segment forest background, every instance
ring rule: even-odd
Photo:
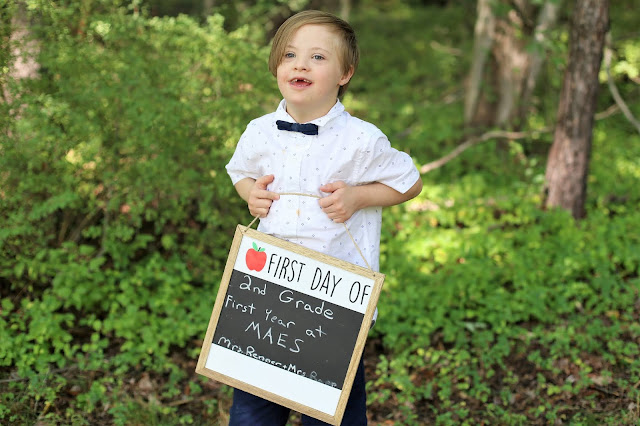
[[[266,66],[270,38],[279,24],[296,11],[313,6],[347,16],[359,35],[363,59],[343,101],[348,111],[381,127],[396,147],[409,153],[423,173],[424,190],[416,200],[384,211],[381,270],[388,276],[379,302],[380,318],[370,335],[365,352],[371,424],[638,424],[640,417],[640,136],[634,117],[640,116],[640,0],[611,2],[610,38],[600,74],[584,217],[575,219],[569,211],[544,204],[545,173],[568,56],[573,1],[475,1],[361,0],[357,1],[259,0],[255,1],[137,0],[0,0],[0,374],[0,424],[224,424],[228,416],[230,389],[193,373],[235,227],[252,219],[223,170],[247,121],[274,109],[280,96]],[[498,120],[495,106],[500,104],[500,48],[489,46],[479,106],[472,118],[465,109],[471,87],[480,7],[490,3],[499,35],[511,34],[522,52],[543,59],[531,96],[516,96],[517,112]],[[551,5],[557,13],[543,33],[535,32],[537,17]]]

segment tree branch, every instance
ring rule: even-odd
[[[612,105],[602,112],[596,113],[594,117],[596,121],[607,118],[621,111],[617,104],[612,104]]]
[[[612,78],[610,69],[612,57],[611,40],[611,35],[609,31],[606,36],[605,40],[604,57],[604,62],[607,78],[608,87],[616,103],[627,119],[636,129],[640,134],[640,123],[633,115],[621,96]]]
[[[421,166],[420,173],[424,174],[442,166],[458,156],[467,149],[475,145],[488,140],[496,138],[521,139],[529,137],[535,134],[546,133],[550,132],[552,128],[544,128],[539,130],[527,132],[517,132],[498,130],[492,130],[478,136],[472,137],[456,147],[453,151],[441,158]]]
[[[421,174],[427,173],[444,165],[457,157],[467,149],[482,142],[496,138],[523,139],[538,134],[551,132],[554,128],[546,127],[538,130],[526,132],[514,132],[499,130],[492,130],[480,135],[468,139],[456,147],[453,151],[437,160],[428,163],[421,166],[419,170]],[[621,108],[618,104],[613,104],[605,110],[595,115],[595,121],[607,118],[619,112]]]

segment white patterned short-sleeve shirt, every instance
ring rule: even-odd
[[[272,173],[276,178],[266,189],[280,193],[300,193],[321,196],[329,196],[318,189],[324,184],[341,181],[353,186],[377,182],[382,183],[402,193],[410,189],[420,177],[418,171],[409,155],[393,148],[385,135],[374,125],[351,116],[339,100],[326,115],[310,122],[318,125],[318,135],[310,135],[277,129],[276,120],[295,122],[286,111],[286,105],[284,99],[275,112],[265,115],[250,122],[238,143],[234,154],[226,168],[233,184],[247,177],[255,179]],[[274,201],[267,216],[261,219],[257,230],[361,266],[366,266],[356,247],[341,223],[335,223],[322,212],[317,199],[298,195],[282,195],[279,200]],[[359,210],[345,223],[373,271],[379,271],[379,261],[382,207],[373,207]]]

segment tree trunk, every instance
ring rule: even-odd
[[[484,71],[493,42],[495,27],[495,18],[491,6],[491,0],[478,0],[477,7],[477,17],[474,32],[474,41],[472,62],[467,91],[465,99],[464,119],[465,125],[471,124],[476,114],[483,80]]]
[[[340,10],[339,14],[340,18],[348,22],[350,18],[351,11],[352,5],[351,0],[340,0]]]
[[[549,154],[546,172],[546,195],[545,206],[550,207],[560,207],[570,211],[575,219],[584,217],[588,170],[592,143],[592,130],[599,84],[598,76],[601,64],[606,33],[608,29],[608,0],[577,0],[572,18],[569,45],[569,57],[560,97],[554,141]]]
[[[526,115],[531,97],[542,65],[545,57],[544,52],[547,31],[555,25],[561,0],[547,0],[541,8],[531,0],[477,0],[477,15],[474,33],[474,48],[465,101],[464,119],[466,125],[488,127],[494,126],[516,128],[520,127]],[[539,45],[532,52],[528,49],[531,39]],[[493,9],[504,10],[498,14]],[[508,12],[503,11],[508,7]]]
[[[525,117],[527,112],[526,109],[530,102],[545,58],[544,51],[544,47],[547,41],[547,32],[554,27],[557,21],[559,8],[562,1],[554,1],[550,0],[546,1],[539,15],[537,24],[535,29],[534,36],[535,41],[538,46],[531,54],[530,67],[523,90],[522,98],[520,109],[520,116]]]
[[[0,1],[0,141],[8,134],[11,120],[10,114],[9,95],[7,85],[9,75],[6,69],[12,61],[12,48],[11,37],[12,31],[13,7]]]
[[[37,76],[39,65],[37,62],[37,57],[39,50],[38,42],[33,39],[30,31],[29,22],[24,4],[19,3],[13,16],[11,26],[12,32],[10,36],[10,45],[13,49],[12,62],[8,63],[9,72],[11,77],[16,79],[33,78]]]
[[[202,7],[202,15],[206,17],[210,16],[212,13],[213,9],[215,5],[215,0],[203,0]]]
[[[12,49],[11,40],[13,15],[14,13],[13,6],[4,3],[0,1],[0,87],[4,87],[4,81],[6,78],[6,71],[3,69],[8,66],[12,61]]]
[[[39,66],[37,59],[39,48],[37,41],[33,40],[30,31],[26,8],[23,2],[10,5],[0,5],[0,101],[6,109],[13,100],[8,87],[9,80],[31,79],[37,76]],[[8,116],[5,111],[0,111],[6,120]]]
[[[507,19],[499,19],[494,46],[494,56],[498,65],[498,102],[495,113],[494,124],[502,128],[514,123],[517,118],[518,104],[530,65],[530,57],[526,49],[526,40],[518,33],[524,33],[524,26],[523,17],[514,10],[508,12]]]

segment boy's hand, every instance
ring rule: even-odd
[[[397,205],[417,196],[422,191],[422,180],[418,179],[410,189],[403,193],[401,193],[390,187],[378,182],[355,186],[349,186],[344,181],[339,181],[321,186],[320,191],[332,194],[319,200],[320,206],[330,219],[337,223],[342,223],[349,219],[354,213],[360,209],[376,206],[383,207]]]
[[[335,182],[323,185],[319,189],[323,192],[332,194],[319,200],[319,205],[329,218],[336,223],[344,223],[359,209],[356,195],[357,191],[354,187],[348,185],[342,181]]]
[[[274,200],[278,200],[280,198],[277,193],[267,190],[267,186],[274,181],[274,175],[267,175],[261,177],[254,181],[251,179],[245,179],[237,184],[236,187],[241,195],[246,199],[250,213],[255,217],[256,216],[262,218],[266,217]]]
[[[256,180],[249,194],[248,205],[250,213],[254,216],[258,216],[262,218],[266,217],[274,200],[278,200],[279,196],[277,193],[267,190],[267,186],[274,181],[274,175],[267,175],[261,177]]]

